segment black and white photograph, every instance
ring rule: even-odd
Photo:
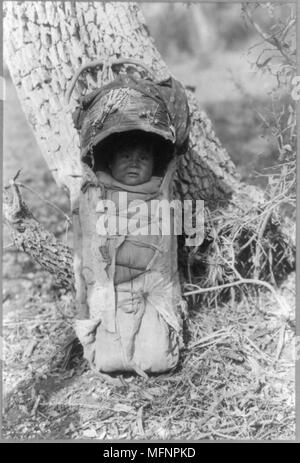
[[[149,451],[147,458],[177,456],[163,452],[163,443],[296,441],[296,364],[300,353],[296,322],[296,204],[297,102],[300,98],[300,80],[297,76],[297,3],[293,2],[194,2],[8,1],[2,3],[3,38],[2,91],[3,176],[2,319],[1,343],[2,397],[2,442],[95,442],[113,445],[101,456],[135,460],[139,452],[123,453],[121,443],[160,442],[160,448]],[[193,443],[189,444],[190,455],[183,454],[179,457],[195,457]],[[186,444],[177,445],[183,452]]]

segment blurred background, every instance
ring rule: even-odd
[[[159,50],[167,63],[173,75],[187,85],[194,87],[199,101],[212,120],[218,136],[238,168],[242,180],[262,186],[266,185],[266,179],[255,174],[262,173],[264,168],[274,165],[278,161],[277,146],[271,127],[267,127],[262,119],[268,119],[274,108],[274,91],[278,86],[276,75],[276,62],[272,62],[269,69],[263,63],[267,61],[272,47],[264,41],[256,29],[249,22],[245,16],[240,3],[218,3],[211,2],[198,4],[171,3],[142,3],[142,9],[151,33]],[[276,30],[276,26],[287,23],[295,5],[291,3],[274,5],[270,4],[259,4],[253,15],[262,31],[269,33]],[[262,60],[258,67],[256,62],[260,55]]]

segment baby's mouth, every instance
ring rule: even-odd
[[[132,176],[138,176],[139,174],[139,172],[137,171],[129,171],[127,174],[127,175]]]

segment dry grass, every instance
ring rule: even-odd
[[[284,322],[278,309],[267,293],[250,293],[238,303],[195,307],[190,317],[185,348],[177,371],[169,375],[153,376],[146,380],[136,376],[106,377],[89,370],[78,346],[71,354],[68,370],[63,367],[64,354],[61,349],[72,336],[67,317],[72,315],[72,303],[67,296],[58,296],[45,273],[37,271],[35,280],[23,294],[23,301],[7,299],[4,332],[6,347],[4,367],[6,396],[3,434],[5,438],[30,439],[34,438],[67,439],[87,438],[106,439],[257,439],[294,439],[294,359],[293,344],[295,336],[293,323]],[[292,305],[294,281],[292,276],[281,293]]]

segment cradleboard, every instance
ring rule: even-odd
[[[163,233],[163,219],[161,215],[160,201],[173,201],[172,184],[178,155],[186,148],[189,128],[189,112],[184,90],[180,83],[171,78],[161,82],[121,75],[108,85],[82,98],[73,116],[75,126],[80,133],[81,145],[81,156],[85,173],[77,207],[72,213],[76,218],[74,267],[78,302],[81,307],[81,318],[76,320],[75,327],[76,333],[84,349],[84,354],[92,367],[102,372],[134,371],[140,374],[166,372],[177,366],[182,341],[182,316],[185,305],[181,295],[177,264],[177,237],[173,232]],[[173,159],[168,162],[163,175],[159,177],[153,177],[145,184],[134,186],[124,185],[112,178],[107,171],[95,171],[87,161],[92,157],[94,147],[107,136],[114,132],[128,131],[135,129],[151,132],[163,137],[174,146]],[[130,207],[137,200],[143,202],[144,207],[139,228],[148,227],[148,233],[132,232],[128,229],[128,223],[136,213],[136,208]],[[118,227],[112,230],[104,227],[109,223],[118,223]],[[127,224],[123,216],[126,209]],[[112,207],[105,206],[107,199]],[[154,223],[155,233],[150,227]]]

